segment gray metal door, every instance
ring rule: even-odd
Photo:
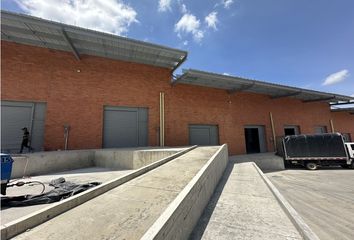
[[[148,108],[115,107],[105,107],[104,112],[104,119],[103,142],[103,147],[106,148],[130,147],[147,146],[148,144]]]
[[[19,151],[21,145],[23,133],[22,128],[27,127],[30,133],[30,142],[31,146],[35,151],[39,151],[43,150],[44,134],[45,113],[46,109],[46,104],[44,103],[18,102],[12,101],[1,101],[1,152],[9,152],[11,153]]]
[[[189,125],[189,144],[192,145],[219,145],[218,126],[214,125]]]

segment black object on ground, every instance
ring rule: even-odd
[[[48,192],[42,194],[36,195],[26,195],[9,197],[5,196],[6,197],[1,197],[1,208],[8,207],[16,207],[27,206],[57,202],[82,192],[93,187],[97,186],[101,184],[100,182],[92,182],[85,184],[78,184],[70,182],[66,182],[65,178],[59,178],[51,181],[49,185],[54,187],[54,189]]]

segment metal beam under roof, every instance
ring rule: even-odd
[[[239,91],[248,92],[267,95],[274,99],[282,97],[289,97],[298,99],[304,102],[313,102],[320,101],[333,102],[333,100],[340,101],[349,101],[354,100],[354,97],[337,94],[323,92],[276,84],[255,80],[238,77],[219,74],[201,71],[192,69],[183,70],[183,74],[177,77],[171,84],[187,84],[222,89],[226,90],[230,93]],[[244,86],[251,86],[248,88],[244,88]]]
[[[304,103],[316,102],[323,101],[329,101],[337,98],[336,97],[334,94],[333,96],[329,97],[316,98],[314,99],[303,100]]]
[[[73,45],[70,39],[64,29],[63,28],[62,33],[64,38],[67,43],[72,51],[74,55],[77,59],[78,60],[80,60],[80,56],[78,52],[74,46]]]
[[[26,15],[5,11],[1,11],[1,34],[2,40],[41,47],[72,52],[78,58],[83,55],[90,55],[151,65],[170,69],[173,71],[185,61],[188,52],[180,50],[158,45],[144,42],[114,35],[69,25]]]
[[[254,81],[253,83],[247,85],[243,85],[239,87],[231,89],[232,90],[227,90],[228,94],[234,94],[234,93],[243,91],[247,90],[251,88],[255,85]]]
[[[294,91],[296,92],[281,94],[282,95],[277,95],[270,97],[273,99],[277,99],[287,97],[295,96],[301,94],[302,91]]]

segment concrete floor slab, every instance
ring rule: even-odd
[[[105,182],[118,177],[127,174],[133,170],[112,170],[105,168],[92,167],[90,168],[86,168],[62,172],[45,175],[19,179],[21,181],[39,181],[45,184],[45,193],[53,189],[53,187],[49,186],[49,182],[60,177],[64,177],[68,181],[81,184],[91,182]],[[1,223],[2,225],[10,222],[49,206],[51,204],[42,204],[40,205],[29,206],[23,207],[15,207],[3,209],[1,211]],[[7,196],[15,196],[29,194],[39,194],[42,190],[42,186],[38,185],[30,186],[26,185],[22,187],[12,187],[7,189]]]
[[[29,231],[19,235],[13,239],[140,239],[145,232],[154,222],[179,193],[218,149],[218,147],[199,147],[129,182],[111,190],[104,194],[95,198],[36,227]],[[164,181],[160,181],[162,178],[168,178],[169,185]],[[153,184],[148,186],[145,183],[144,179]],[[175,182],[175,186],[170,185],[173,180]]]
[[[354,184],[354,170],[350,170],[337,168],[327,168],[314,171],[310,171],[302,169],[289,169],[284,171],[274,172],[270,172],[266,174],[268,177],[281,193],[301,216],[304,220],[318,236],[321,240],[339,239],[350,240],[354,239]]]
[[[236,163],[232,160],[226,170],[224,175],[207,207],[199,221],[190,238],[191,240],[200,239],[208,239],[212,240],[217,239],[302,239],[300,235],[263,180],[252,163]]]

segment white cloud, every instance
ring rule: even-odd
[[[228,9],[233,3],[233,0],[222,0],[221,4],[225,7],[224,8]]]
[[[346,79],[349,75],[349,71],[345,69],[338,72],[331,74],[328,76],[326,78],[322,84],[322,85],[327,86],[325,85],[330,85],[335,84],[341,82]]]
[[[230,76],[230,74],[226,72],[224,72],[223,75]]]
[[[183,42],[184,47],[185,46],[188,45],[188,41],[187,40]]]
[[[217,30],[217,29],[216,25],[218,21],[217,14],[217,13],[218,12],[214,11],[212,12],[208,15],[205,18],[205,22],[206,22],[208,27],[211,28],[215,29],[213,30]]]
[[[200,28],[200,22],[193,14],[185,13],[181,18],[175,25],[175,32],[177,32],[177,36],[181,36],[182,33],[192,34],[193,38],[196,42],[200,42],[204,36],[204,30],[203,32]]]
[[[58,0],[16,0],[17,5],[25,12],[31,15],[64,23],[81,27],[103,31],[121,35],[127,32],[129,27],[133,23],[138,22],[136,18],[137,14],[133,8],[119,0],[107,0],[103,1],[97,0],[63,0],[58,3]]]
[[[353,95],[349,95],[352,97],[354,97],[354,94],[351,94]]]
[[[163,12],[167,11],[171,11],[171,0],[159,0],[158,11]]]
[[[180,6],[180,10],[182,14],[183,14],[187,13],[187,9],[186,5],[182,3]]]

